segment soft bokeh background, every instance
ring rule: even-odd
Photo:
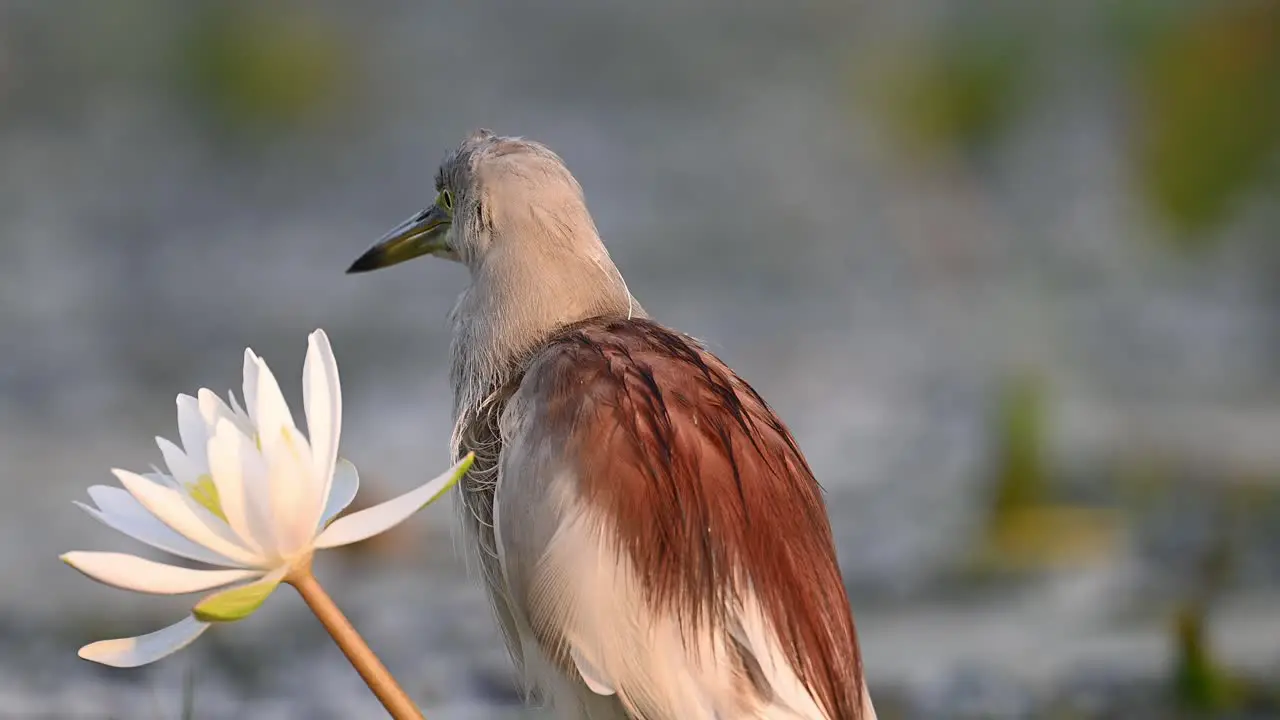
[[[372,275],[344,277],[343,269],[384,230],[430,201],[435,164],[469,130],[481,126],[547,141],[581,179],[599,226],[632,289],[657,318],[702,338],[762,391],[792,427],[824,483],[881,718],[1280,718],[1280,3],[1220,0],[867,1],[343,2],[0,0],[0,654],[0,718],[178,718],[194,687],[194,718],[374,718],[382,711],[293,593],[280,592],[257,617],[210,633],[180,654],[144,670],[112,671],[77,660],[75,648],[93,639],[144,632],[177,619],[189,600],[134,596],[91,583],[55,560],[65,549],[136,549],[71,506],[116,466],[141,470],[160,459],[150,437],[175,434],[174,394],[236,386],[244,346],[266,355],[294,403],[307,332],[325,326],[341,363],[347,412],[343,450],[362,470],[368,499],[385,498],[441,470],[447,461],[446,312],[466,281],[461,267],[427,259]],[[465,577],[451,539],[451,510],[444,502],[386,538],[320,561],[321,579],[432,718],[524,718],[479,587]]]

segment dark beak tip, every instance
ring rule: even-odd
[[[380,261],[380,254],[376,249],[372,249],[355,260],[346,270],[344,274],[355,274],[367,272],[378,269],[381,265]]]

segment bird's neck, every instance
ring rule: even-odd
[[[644,314],[602,244],[598,241],[586,244],[588,252],[582,252],[583,244],[578,244],[575,252],[558,252],[554,246],[530,253],[526,246],[519,256],[505,256],[500,248],[490,252],[482,266],[471,268],[472,285],[461,295],[453,313],[452,377],[455,418],[460,433],[468,423],[474,422],[490,396],[522,372],[531,355],[558,330],[585,319],[603,316],[638,317]]]

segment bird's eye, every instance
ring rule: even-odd
[[[449,189],[442,189],[437,199],[437,204],[446,210],[452,212],[454,205],[454,200],[453,195]]]

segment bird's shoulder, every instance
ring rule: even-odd
[[[638,402],[636,420],[645,425],[683,420],[700,422],[704,416],[724,416],[735,421],[742,432],[764,431],[783,443],[802,462],[801,454],[783,424],[754,389],[696,339],[647,318],[591,318],[563,328],[544,343],[530,360],[521,381],[521,392],[544,407],[548,414],[600,413]],[[763,423],[764,427],[756,428],[753,423]]]
[[[803,454],[782,420],[747,382],[693,338],[648,319],[599,318],[565,328],[545,343],[529,363],[519,391],[530,428],[565,458],[576,479],[578,495],[614,527],[620,549],[628,555],[652,604],[690,622],[693,633],[702,619],[723,631],[732,626],[748,592],[761,608],[791,666],[832,717],[857,718],[861,702],[861,661],[821,490]]]

